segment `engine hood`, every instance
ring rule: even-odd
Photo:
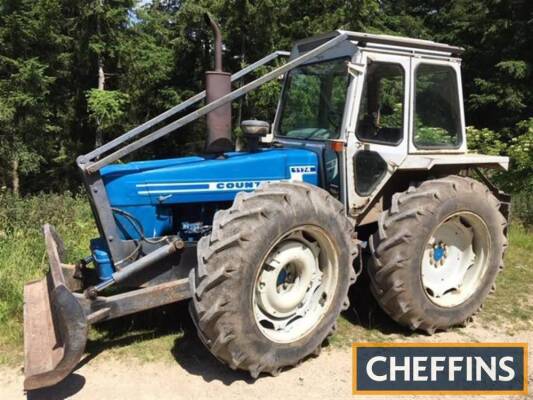
[[[239,191],[250,191],[256,189],[262,182],[275,181],[301,181],[316,185],[318,184],[318,162],[316,154],[308,150],[296,149],[269,149],[252,153],[237,152],[227,153],[223,157],[209,158],[196,156],[173,159],[133,162],[126,164],[115,164],[102,168],[101,173],[111,205],[115,207],[147,205],[166,205],[182,203],[225,201],[231,201]]]
[[[125,211],[137,221],[142,227],[144,234],[150,237],[156,237],[176,232],[177,205],[202,204],[213,202],[231,202],[239,191],[254,191],[262,182],[283,181],[301,181],[318,185],[318,162],[317,155],[311,151],[298,149],[268,149],[253,153],[233,152],[218,158],[201,157],[197,156],[163,160],[144,161],[110,165],[99,170],[104,182],[111,207]],[[115,212],[115,218],[123,239],[138,239],[139,233],[125,215]]]

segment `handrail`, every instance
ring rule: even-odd
[[[134,128],[120,136],[82,156],[78,157],[78,164],[83,164],[92,161],[97,157],[130,139],[144,132],[150,128],[193,105],[206,98],[206,91],[204,90],[146,122]],[[258,68],[270,62],[279,57],[286,57],[290,56],[290,52],[284,51],[275,51],[235,73],[231,77],[231,82],[238,80]]]
[[[279,67],[255,80],[202,107],[171,123],[121,148],[99,160],[94,162],[85,164],[80,159],[78,162],[81,168],[88,173],[93,173],[105,166],[142,147],[197,119],[216,109],[225,104],[230,102],[269,81],[274,79],[295,67],[315,57],[341,42],[347,39],[348,35],[343,33]]]

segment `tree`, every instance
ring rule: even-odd
[[[21,188],[21,176],[37,171],[44,160],[50,153],[50,136],[58,130],[57,121],[50,103],[53,87],[56,81],[52,70],[62,68],[61,61],[51,61],[63,52],[65,37],[61,34],[58,20],[59,2],[55,0],[27,1],[9,1],[5,0],[0,9],[0,46],[2,50],[0,57],[0,133],[2,137],[0,149],[3,180],[10,178],[12,191],[17,195]]]
[[[395,1],[385,0],[383,4],[385,15],[385,24],[393,31],[454,44],[466,48],[463,57],[463,81],[468,123],[476,126],[504,132],[508,139],[514,135],[517,123],[525,119],[533,113],[533,55],[531,51],[533,44],[533,3],[526,0],[456,0],[447,2],[435,0],[405,0]]]
[[[112,128],[117,127],[120,120],[124,115],[124,107],[127,102],[128,96],[118,90],[106,90],[110,85],[106,85],[106,77],[112,75],[110,71],[117,69],[123,42],[126,38],[130,25],[130,11],[134,4],[134,0],[93,0],[85,8],[86,28],[88,32],[88,49],[93,56],[96,71],[97,81],[96,90],[92,89],[86,92],[88,111],[91,120],[95,125],[95,135],[94,146],[99,148],[104,142],[104,135]]]
[[[212,35],[203,18],[204,12],[210,12],[220,23],[224,39],[224,64],[227,71],[234,72],[275,50],[289,50],[295,40],[338,28],[402,35],[437,40],[465,47],[463,66],[463,81],[467,123],[477,128],[471,132],[491,132],[502,145],[498,150],[523,161],[515,141],[522,142],[533,111],[533,23],[533,2],[522,0],[363,0],[359,1],[329,0],[314,2],[299,0],[154,0],[145,3],[135,0],[0,0],[0,187],[6,185],[16,191],[60,190],[77,188],[80,182],[75,160],[77,156],[170,108],[204,88],[204,72],[212,66]],[[206,130],[204,121],[198,121],[135,154],[135,158],[166,157],[201,151]],[[280,91],[280,82],[272,81],[234,104],[234,126],[238,126],[241,118],[259,118],[272,121]],[[269,65],[258,72],[264,72],[273,67]]]

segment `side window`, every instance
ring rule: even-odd
[[[455,148],[461,145],[461,127],[460,110],[457,78],[455,70],[450,66],[431,64],[420,64],[415,71],[415,100],[414,123],[414,144],[419,148]]]
[[[364,150],[356,153],[354,157],[354,164],[355,188],[358,194],[362,196],[367,196],[374,190],[385,175],[387,171],[387,165],[379,153],[372,151]]]
[[[401,65],[381,62],[372,62],[368,64],[359,111],[356,133],[357,137],[362,141],[396,145],[401,142],[403,136],[404,116],[404,77],[405,73]]]

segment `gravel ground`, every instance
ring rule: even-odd
[[[78,399],[214,399],[218,400],[259,398],[270,399],[344,399],[363,398],[351,395],[351,351],[349,347],[326,348],[318,358],[309,359],[299,366],[286,371],[277,377],[265,376],[253,381],[247,374],[233,371],[221,364],[200,346],[191,346],[175,361],[144,362],[130,357],[113,358],[103,353],[82,362],[80,366],[69,378],[54,387],[26,394],[22,389],[22,368],[0,368],[0,399],[43,399],[50,400],[71,398]],[[429,337],[406,338],[395,334],[390,336],[390,341],[401,341],[462,342],[472,340],[483,342],[524,342],[533,343],[533,332],[518,332],[511,336],[503,332],[489,331],[475,325],[458,331],[442,333]],[[401,399],[449,399],[449,396],[402,396]],[[529,365],[533,365],[532,348],[530,344]],[[533,373],[529,373],[529,388],[533,386]],[[453,396],[452,399],[471,399],[471,396]],[[503,398],[495,396],[475,396],[488,399]],[[373,400],[393,397],[372,396]],[[531,394],[521,398],[533,398]],[[517,399],[521,397],[513,396],[508,398]]]

